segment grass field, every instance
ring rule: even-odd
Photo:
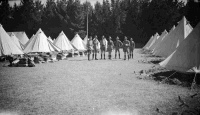
[[[36,67],[2,67],[4,63],[0,63],[0,115],[8,113],[11,115],[163,115],[155,111],[158,107],[164,114],[168,115],[173,111],[180,111],[183,109],[178,106],[180,103],[176,100],[179,94],[183,99],[187,97],[191,94],[190,90],[187,88],[175,85],[159,84],[155,81],[151,80],[143,80],[137,79],[137,75],[133,73],[143,69],[147,69],[154,65],[149,64],[139,63],[137,61],[144,58],[138,53],[139,49],[135,49],[134,59],[128,60],[117,59],[107,60],[97,60],[88,61],[86,57],[77,57],[52,63],[37,64]],[[121,58],[123,57],[123,53],[121,53]]]

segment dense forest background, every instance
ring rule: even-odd
[[[148,41],[151,36],[157,32],[160,34],[166,29],[168,32],[172,27],[173,25],[177,25],[177,22],[181,20],[184,15],[194,28],[200,20],[200,3],[194,0],[190,0],[186,3],[182,2],[179,0],[109,0],[104,0],[102,4],[98,2],[93,7],[89,2],[85,2],[81,4],[80,0],[47,0],[46,5],[42,4],[40,0],[21,0],[20,5],[9,6],[9,0],[0,0],[0,22],[3,26],[6,31],[25,31],[30,38],[40,27],[47,36],[51,36],[51,38],[56,38],[62,29],[70,40],[74,37],[74,34],[78,32],[81,37],[84,38],[86,34],[87,14],[88,12],[89,30],[89,36],[97,35],[100,40],[102,35],[107,37],[110,36],[114,38],[119,35],[122,41],[125,35],[129,38],[132,37],[136,43],[144,44]]]

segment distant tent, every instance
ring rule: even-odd
[[[55,51],[49,44],[48,40],[47,42],[47,38],[46,36],[40,28],[35,35],[29,42],[27,45],[24,50],[24,53],[37,52],[48,52]]]
[[[168,33],[163,37],[162,38],[162,39],[158,45],[157,43],[157,45],[153,51],[153,55],[159,55],[157,54],[156,54],[158,50],[162,47],[163,42],[167,35],[170,33],[176,28],[175,25],[170,29],[169,33]]]
[[[157,32],[154,36],[154,37],[151,43],[147,48],[148,50],[152,50],[153,49],[155,44],[158,40],[160,36],[159,35]]]
[[[179,45],[187,36],[192,30],[191,26],[188,26],[190,25],[186,23],[187,21],[185,17],[183,17],[183,18],[179,23],[176,28],[167,35],[160,45],[159,49],[153,54],[164,57],[168,57]]]
[[[168,33],[166,30],[164,30],[161,35],[157,40],[155,43],[152,47],[152,52],[154,52],[159,45]]]
[[[33,39],[35,35],[33,34],[31,38],[29,40],[24,46],[24,48],[28,45],[26,44],[30,44],[28,43]]]
[[[16,34],[12,33],[10,35],[11,38],[21,51],[22,49],[23,51],[24,47],[23,45],[15,35]]]
[[[71,43],[67,37],[64,33],[63,31],[62,31],[55,40],[54,42],[54,46],[55,45],[63,51],[69,51],[74,50],[74,49]]]
[[[72,45],[75,47],[77,47],[75,48],[79,51],[85,51],[86,49],[84,46],[83,41],[77,33],[71,41]]]
[[[24,46],[29,40],[29,39],[24,31],[19,31],[21,32],[8,32],[9,36],[11,33],[14,33],[16,37],[20,40],[20,41]]]
[[[23,54],[22,50],[20,50],[20,49],[14,42],[11,38],[6,32],[0,23],[0,56],[6,55],[19,54]]]
[[[51,41],[53,43],[54,42],[50,36],[49,35],[48,40]]]
[[[151,37],[144,47],[143,48],[143,49],[147,49],[148,46],[149,48],[149,46],[153,40],[154,38],[154,36],[151,36]]]
[[[170,56],[160,63],[160,65],[168,69],[174,70],[182,72],[191,72],[200,73],[200,21],[195,28],[193,30],[182,42],[178,47]]]
[[[53,44],[54,43],[50,40],[52,39],[47,39],[48,43],[49,43],[49,47],[52,47],[55,51],[59,52],[62,51],[60,48]]]

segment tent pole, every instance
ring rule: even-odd
[[[191,85],[191,90],[194,89],[195,83],[196,85],[196,79],[195,81],[196,77],[196,73],[197,74],[196,72],[193,80],[193,81]]]

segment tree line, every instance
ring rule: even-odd
[[[63,30],[69,39],[72,39],[75,33],[79,33],[79,34],[83,39],[86,35],[87,19],[87,13],[88,15],[89,32],[89,36],[97,35],[99,40],[103,34],[106,37],[110,36],[114,39],[118,35],[122,41],[125,36],[132,37],[136,43],[144,44],[148,41],[151,36],[157,32],[160,34],[166,29],[168,32],[172,27],[173,25],[177,25],[177,22],[181,20],[184,15],[193,27],[200,21],[200,2],[196,2],[193,0],[188,0],[187,4],[182,1],[178,0],[103,0],[103,3],[96,2],[93,7],[90,2],[81,3],[80,0],[47,0],[46,5],[42,4],[40,0],[21,0],[20,6],[15,4],[12,8],[9,4],[9,0],[0,0],[0,23],[2,24],[6,31],[25,31],[30,38],[40,27],[44,31],[47,36],[51,36],[52,38],[56,38],[61,31]]]

